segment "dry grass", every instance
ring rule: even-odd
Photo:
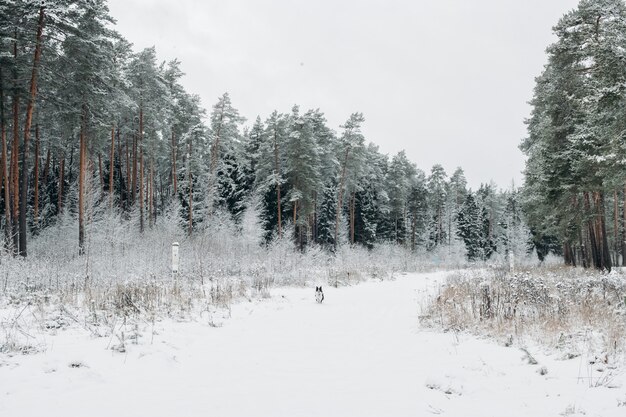
[[[564,349],[577,354],[583,349],[592,349],[600,354],[612,357],[624,353],[626,345],[626,277],[620,273],[605,274],[579,269],[552,268],[548,269],[533,269],[514,274],[499,269],[458,272],[450,275],[438,293],[431,299],[423,317],[423,324],[449,329],[470,331],[479,334],[485,334],[504,340],[506,344],[530,338],[541,344]]]

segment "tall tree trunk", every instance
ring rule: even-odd
[[[154,195],[154,164],[152,158],[150,158],[149,178],[148,185],[148,207],[149,227],[152,228],[154,223],[154,203],[153,199]]]
[[[48,184],[49,169],[51,161],[51,151],[49,145],[48,147],[46,157],[45,166],[44,164],[43,183],[46,188]]]
[[[588,257],[586,249],[583,238],[583,233],[581,229],[579,232],[579,243],[581,250],[581,261],[580,263],[585,269],[589,268]]]
[[[189,158],[187,158],[187,172],[189,193],[188,198],[188,205],[189,203],[188,212],[188,235],[191,236],[193,231],[193,182],[191,170],[191,163],[190,159],[192,154],[192,141],[193,140],[189,139]]]
[[[10,195],[11,215],[10,213],[11,222],[10,226],[12,238],[12,245],[13,253],[16,254],[19,246],[18,222],[19,212],[19,167],[18,160],[20,139],[19,138],[19,122],[20,98],[17,86],[19,85],[19,77],[16,64],[13,75],[15,87],[13,93],[12,99],[13,113],[13,134],[11,148],[10,175]],[[17,46],[18,33],[16,27],[13,45],[13,58],[17,62],[18,51]]]
[[[78,207],[79,229],[79,255],[83,255],[85,251],[84,247],[85,235],[85,201],[84,203],[85,195],[85,182],[86,160],[86,139],[85,135],[86,125],[86,106],[84,103],[82,107],[81,118],[80,143],[79,146],[79,184]]]
[[[11,190],[10,194],[11,206],[11,229],[13,244],[13,252],[17,251],[19,246],[18,222],[19,212],[19,169],[18,160],[20,139],[19,138],[19,96],[16,91],[13,96],[13,136],[12,141],[10,177],[11,177]]]
[[[131,190],[131,205],[134,206],[136,201],[137,183],[137,171],[138,163],[137,140],[137,135],[133,135],[132,154],[132,167]]]
[[[62,155],[60,161],[58,181],[59,181],[58,188],[58,203],[57,201],[58,212],[60,215],[63,211],[63,204],[64,186],[64,182],[65,160],[65,155]]]
[[[438,218],[437,223],[438,221],[437,228],[438,229],[437,236],[438,234],[437,241],[437,245],[441,244],[443,241],[443,235],[442,237],[443,231],[443,220],[442,222],[443,216],[442,210],[442,205],[440,204],[438,208]]]
[[[590,247],[590,252],[593,264],[595,268],[600,268],[601,263],[597,243],[594,217],[589,194],[588,192],[584,192],[584,203],[587,220],[586,220],[589,239]]]
[[[130,195],[129,196],[132,179],[131,181],[131,168],[130,155],[131,151],[129,147],[129,142],[128,135],[125,135],[125,151],[126,173],[126,187],[124,195],[126,208],[130,207],[130,199],[129,201]]]
[[[219,157],[219,151],[221,136],[221,131],[223,123],[224,111],[225,102],[222,99],[222,106],[220,112],[220,117],[218,126],[215,133],[215,140],[211,148],[210,165],[210,175],[212,179],[214,173],[217,168],[217,164]],[[212,194],[212,190],[208,190],[211,192]]]
[[[73,175],[73,169],[74,165],[73,164],[73,158],[75,149],[72,145],[70,148],[70,157],[68,163],[68,171],[67,175],[68,183],[72,183],[74,178]]]
[[[610,272],[612,267],[610,251],[610,247],[608,243],[608,235],[606,227],[605,204],[604,193],[597,190],[594,194],[595,205],[597,212],[596,222],[599,233],[600,259],[600,269]]]
[[[172,143],[172,171],[173,193],[175,199],[177,195],[177,182],[178,184],[177,173],[176,163],[177,155],[177,145],[174,132],[172,129],[172,135],[171,139]]]
[[[35,134],[36,138],[35,145],[34,170],[34,216],[33,221],[35,230],[39,229],[38,228],[39,222],[39,169],[40,137],[40,133],[38,124],[35,129]]]
[[[414,210],[412,214],[411,225],[411,250],[415,252],[416,246],[416,240],[417,220],[417,211]]]
[[[2,73],[2,69],[0,67],[0,123],[1,145],[1,150],[0,167],[2,171],[2,181],[0,184],[0,188],[3,188],[4,192],[3,197],[4,195],[5,235],[5,244],[8,249],[11,244],[11,218],[10,195],[10,186],[7,155],[8,151],[6,133],[6,124],[4,110],[4,94]]]
[[[318,196],[317,191],[314,191],[313,202],[314,200],[314,211],[313,215],[311,228],[312,230],[312,242],[317,242],[318,240]]]
[[[623,198],[623,213],[622,236],[622,243],[621,241],[622,249],[622,266],[626,266],[626,184],[624,185]]]
[[[161,203],[160,207],[162,211],[163,211],[166,205],[166,200],[165,202],[166,194],[164,189],[163,178],[163,177],[160,173],[159,176],[159,181],[160,185],[159,192],[160,190]],[[156,216],[155,214],[155,218],[156,220]]]
[[[27,257],[27,201],[28,179],[28,162],[30,133],[37,92],[37,86],[38,70],[41,54],[42,37],[44,24],[45,8],[45,3],[42,2],[39,11],[39,15],[33,64],[30,83],[29,98],[27,106],[24,130],[24,138],[22,158],[20,206],[19,221],[19,232],[20,236],[19,243],[19,251],[21,256]]]
[[[102,154],[98,153],[98,174],[100,186],[100,190],[104,191],[104,178],[102,164],[102,160],[101,155]]]
[[[618,220],[619,216],[619,212],[618,195],[617,190],[614,190],[614,238],[613,252],[615,256],[614,255],[614,260],[613,264],[619,265],[619,254],[620,250],[619,235],[619,224]]]
[[[111,129],[111,142],[109,170],[109,209],[111,210],[113,209],[114,191],[114,184],[113,186],[114,178],[114,170],[115,148],[115,125],[113,125]]]
[[[147,157],[146,177],[147,175],[146,182],[146,211],[149,229],[152,227],[152,203],[151,199],[152,193],[152,166],[151,157]]]
[[[402,238],[402,242],[403,246],[407,247],[406,237],[407,239],[407,229],[408,223],[407,206],[408,205],[404,204],[403,209],[403,216],[402,223],[403,221],[402,234],[403,232]],[[448,247],[449,245],[449,238],[448,240]]]
[[[279,156],[278,141],[276,127],[274,127],[273,143],[274,147],[274,169],[276,177],[277,206],[277,223],[278,237],[281,238],[282,236],[282,226],[281,189],[281,173]]]
[[[221,133],[223,125],[223,121],[225,108],[225,103],[223,99],[220,114],[219,123],[215,132],[215,139],[210,152],[209,177],[208,185],[209,205],[209,215],[212,215],[215,190],[216,186],[216,172],[218,168],[218,164],[220,155],[220,151]]]
[[[572,266],[571,246],[570,246],[569,242],[564,242],[563,245],[563,249],[564,261],[565,265],[570,266]]]
[[[140,104],[139,125],[139,145],[138,143],[139,151],[139,187],[140,223],[140,232],[144,232],[144,165],[143,161],[144,159],[143,132],[143,103]]]
[[[451,239],[452,233],[452,210],[448,209],[447,211],[448,217],[447,216],[448,232],[447,236],[448,248],[448,252],[450,255],[451,251],[451,245],[452,237]]]
[[[334,247],[336,248],[338,243],[339,227],[340,220],[343,203],[343,189],[347,173],[347,166],[349,158],[350,152],[350,146],[346,146],[345,155],[343,163],[338,192],[335,224],[334,243]]]
[[[144,202],[145,204],[144,197],[145,199],[144,192],[144,155],[143,148],[141,145],[139,151],[139,181],[138,179],[139,187],[139,200],[140,232],[144,232]]]
[[[398,224],[398,218],[397,214],[394,214],[394,243],[396,243],[397,244],[399,239]]]
[[[355,244],[355,206],[356,194],[354,191],[352,194],[351,192],[350,207],[350,240],[351,244]]]

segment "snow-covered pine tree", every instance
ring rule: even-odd
[[[266,238],[268,242],[274,234],[282,238],[282,229],[284,224],[285,210],[283,200],[288,191],[285,176],[285,145],[287,138],[287,116],[274,111],[266,121],[266,127],[259,149],[259,158],[256,171],[255,190],[262,196],[261,201]]]
[[[458,235],[463,241],[466,247],[468,260],[472,261],[479,260],[486,260],[484,249],[484,225],[482,213],[472,193],[468,192],[462,207],[457,216],[457,231]]]
[[[482,239],[483,237],[483,249],[486,260],[496,251],[498,238],[503,234],[500,225],[499,220],[501,216],[501,202],[494,183],[488,184],[482,184],[476,194],[476,201],[480,209],[482,218],[483,230]]]
[[[413,252],[419,247],[425,247],[427,239],[427,227],[429,210],[428,209],[428,192],[426,186],[426,178],[424,172],[418,169],[409,190],[407,207],[410,226],[410,247]]]
[[[428,226],[429,232],[429,241],[428,245],[431,249],[447,243],[446,231],[446,227],[445,223],[446,219],[445,213],[446,195],[446,179],[447,175],[443,167],[437,164],[432,167],[430,175],[427,180],[427,186],[429,197],[430,218]]]
[[[259,116],[258,115],[251,129],[245,131],[242,139],[243,141],[243,151],[242,155],[243,163],[243,169],[245,176],[245,187],[249,192],[254,188],[256,179],[257,169],[261,155],[261,147],[264,141],[265,127]]]
[[[224,93],[213,107],[210,117],[210,147],[208,191],[209,201],[209,206],[212,207],[216,204],[220,205],[224,205],[223,196],[220,195],[218,180],[219,172],[227,172],[230,171],[221,165],[224,164],[224,158],[227,154],[232,156],[238,153],[237,147],[241,145],[240,125],[246,120],[240,116],[238,110],[233,107],[228,93]]]
[[[519,190],[512,186],[510,190],[503,195],[506,201],[506,204],[500,222],[502,233],[498,240],[502,248],[497,251],[506,256],[511,265],[514,265],[525,260],[527,258],[531,248],[531,235],[524,221],[521,207]]]
[[[345,202],[344,197],[349,195],[349,212],[351,213],[350,232],[350,241],[354,242],[354,194],[358,189],[358,181],[362,167],[365,150],[364,142],[365,140],[361,130],[361,126],[365,120],[362,113],[353,113],[342,127],[344,131],[338,143],[339,176],[338,191],[335,227],[335,243],[338,244],[339,234],[343,207]]]
[[[296,239],[300,248],[310,239],[316,207],[316,190],[321,189],[319,151],[309,113],[301,115],[298,107],[294,106],[288,121],[288,138],[285,145],[286,166],[286,176],[290,186],[290,191],[287,197],[291,207],[293,223],[295,227]]]
[[[407,244],[410,228],[408,216],[408,208],[407,203],[412,186],[415,182],[416,168],[408,159],[405,152],[402,151],[392,157],[386,176],[387,191],[390,199],[389,204],[391,210],[390,214],[394,224],[394,241],[398,244],[403,245]]]
[[[360,191],[355,194],[355,242],[363,245],[371,249],[382,238],[378,234],[381,224],[388,215],[388,209],[385,178],[385,172],[387,169],[387,163],[386,156],[380,154],[378,147],[370,143],[366,148],[363,169]],[[383,199],[385,204],[382,204]]]
[[[317,237],[317,242],[325,248],[331,251],[335,249],[335,243],[334,236],[336,208],[337,200],[336,201],[337,193],[336,187],[332,182],[325,186],[322,194],[320,198],[321,202],[318,214]]]
[[[520,147],[528,156],[526,174],[525,207],[536,243],[555,235],[561,242],[566,264],[594,265],[597,269],[611,269],[611,260],[606,225],[605,193],[624,183],[624,170],[619,151],[623,126],[620,116],[624,110],[624,85],[626,64],[622,58],[626,42],[626,6],[622,0],[582,0],[577,8],[567,13],[553,29],[558,40],[548,48],[548,63],[537,81],[532,102],[533,110],[528,125],[528,137]]]

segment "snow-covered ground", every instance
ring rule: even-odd
[[[220,328],[211,326],[206,316],[192,322],[161,321],[144,333],[137,344],[128,344],[124,354],[110,349],[110,338],[93,338],[77,327],[46,336],[46,352],[24,356],[0,356],[0,416],[135,416],[422,416],[434,414],[449,416],[626,416],[626,379],[622,371],[607,369],[600,373],[583,356],[564,361],[558,353],[547,355],[537,348],[528,347],[540,364],[531,366],[520,349],[462,334],[427,331],[419,327],[418,315],[425,296],[442,278],[442,274],[405,275],[394,281],[370,282],[352,287],[336,289],[325,287],[325,302],[316,305],[313,289],[276,288],[270,300],[236,303],[231,316]],[[538,373],[543,366],[548,374]],[[589,387],[599,381],[599,387]]]

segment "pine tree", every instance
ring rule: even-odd
[[[429,247],[434,248],[447,242],[445,222],[446,218],[445,214],[446,192],[446,174],[444,168],[440,165],[436,165],[431,168],[431,173],[427,181],[427,187],[429,195],[429,207],[431,211],[429,227]]]
[[[209,169],[210,180],[209,185],[209,195],[214,195],[215,191],[212,189],[216,184],[215,176],[217,171],[221,169],[221,164],[224,156],[228,153],[233,154],[236,144],[240,143],[240,125],[246,120],[240,116],[238,110],[233,107],[228,93],[224,93],[213,107],[210,117],[211,148],[210,152]]]
[[[264,141],[265,127],[262,122],[260,117],[257,117],[254,124],[250,130],[245,132],[243,136],[243,158],[245,181],[245,186],[246,190],[251,191],[254,187],[256,179],[257,169],[261,155],[261,146]]]
[[[361,132],[361,126],[364,121],[364,116],[360,113],[353,113],[342,127],[344,131],[339,141],[339,150],[340,172],[336,213],[334,242],[338,244],[340,221],[341,223],[341,212],[343,208],[344,200],[344,193],[346,190],[351,194],[356,192],[357,177],[359,179],[359,171],[362,165],[364,150],[364,137]],[[354,199],[351,199],[351,204],[354,204]],[[352,230],[353,232],[354,223],[352,223]],[[354,235],[352,232],[352,241]]]
[[[298,106],[294,106],[288,122],[288,139],[285,144],[286,168],[285,174],[290,185],[290,190],[287,197],[290,202],[297,239],[301,248],[310,236],[313,217],[316,209],[316,192],[320,187],[320,163],[317,144],[309,114],[300,115]]]
[[[624,182],[625,174],[616,157],[623,128],[619,115],[623,114],[625,67],[622,57],[626,42],[626,7],[622,0],[606,0],[596,1],[582,0],[577,8],[566,14],[554,28],[558,40],[548,48],[548,64],[536,84],[531,118],[528,122],[528,137],[520,146],[528,156],[526,175],[525,208],[537,241],[556,235],[561,241],[566,262],[572,265],[577,257],[584,266],[591,264],[600,269],[611,269],[610,249],[606,229],[605,192]]]
[[[415,182],[416,168],[408,159],[405,152],[401,151],[391,159],[387,173],[387,177],[386,181],[389,198],[390,214],[394,223],[394,241],[399,244],[403,245],[407,243],[410,227],[408,223],[408,209],[407,202],[411,189]]]
[[[418,169],[409,191],[407,207],[410,221],[410,244],[411,250],[415,251],[418,246],[425,247],[427,239],[427,228],[429,211],[428,202],[428,193],[426,185],[426,178],[424,172]]]
[[[484,251],[484,230],[483,217],[481,212],[472,193],[468,193],[461,209],[457,215],[458,235],[464,242],[467,250],[467,257],[469,261],[483,260],[487,257]]]
[[[336,198],[337,194],[336,186],[330,184],[324,188],[321,199],[321,203],[319,211],[318,222],[317,242],[329,250],[334,250],[336,246],[334,231],[335,225],[336,206],[337,202]]]
[[[284,220],[284,208],[283,199],[287,192],[285,188],[285,143],[287,139],[286,116],[274,111],[265,123],[266,127],[265,134],[262,136],[263,140],[259,148],[260,156],[256,176],[256,190],[263,196],[262,200],[264,225],[267,232],[266,237],[269,241],[275,230],[278,238],[282,238],[282,231]]]

